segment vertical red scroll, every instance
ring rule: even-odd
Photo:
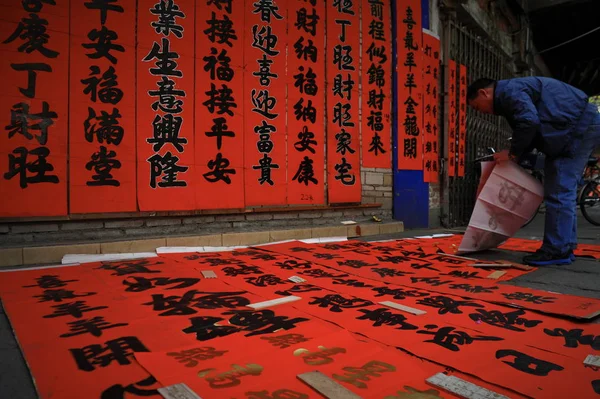
[[[391,7],[390,0],[362,0],[362,30],[363,34],[362,57],[362,116],[361,122],[362,142],[362,165],[366,167],[391,168],[391,88],[392,84],[391,75],[392,56],[391,39]]]
[[[135,99],[135,38],[136,4],[134,0],[117,0],[105,9],[101,3],[87,2],[71,2],[70,34],[70,126],[69,141],[70,145],[69,174],[70,213],[130,212],[137,210],[136,195]],[[104,45],[103,39],[111,36],[110,43]]]
[[[288,204],[323,204],[325,200],[325,179],[324,175],[325,161],[325,128],[324,124],[325,106],[325,51],[324,47],[325,25],[325,0],[306,1],[302,0],[289,0],[288,34],[287,85],[288,104],[287,108],[288,188]]]
[[[287,1],[246,1],[245,8],[244,57],[246,68],[244,72],[244,102],[245,190],[245,206],[262,205],[287,204],[286,157],[286,82],[287,8]]]
[[[423,169],[422,134],[423,125],[422,116],[423,101],[422,96],[422,60],[420,46],[422,28],[421,19],[421,0],[397,0],[397,7],[398,19],[397,23],[398,61],[397,71],[398,81],[398,110],[397,114],[398,132],[398,170],[419,170]]]
[[[0,98],[0,119],[3,128],[0,137],[0,217],[45,216],[67,215],[67,210],[68,70],[69,48],[69,1],[55,2],[5,2],[0,7],[2,17],[0,23],[0,71],[5,82]]]
[[[197,25],[196,32],[196,81],[195,85],[196,99],[195,119],[196,145],[195,157],[198,170],[196,186],[196,208],[204,209],[242,208],[244,204],[244,80],[243,72],[244,58],[244,2],[207,1],[197,0],[196,5]]]
[[[438,98],[439,87],[438,87],[440,64],[440,43],[439,38],[428,31],[423,29],[423,57],[424,65],[423,70],[424,88],[423,99],[424,105],[423,110],[424,144],[423,148],[424,154],[423,160],[424,164],[424,181],[435,183],[439,181],[438,168],[438,161],[439,157],[438,150],[438,133],[439,129]]]
[[[360,73],[359,69],[360,53],[360,3],[356,1],[335,1],[327,3],[327,54],[326,58],[327,66],[327,138],[328,180],[328,203],[361,202],[360,157],[359,118],[359,81]]]
[[[467,101],[466,97],[467,87],[467,70],[466,66],[461,64],[459,67],[459,98],[458,102],[459,106],[458,113],[458,150],[457,148],[458,156],[458,176],[462,178],[465,174],[465,162],[466,140],[466,131],[467,127],[466,118],[466,111]]]
[[[152,0],[138,4],[137,51],[137,120],[138,202],[140,211],[161,210],[189,210],[195,207],[194,185],[196,180],[194,161],[194,125],[193,121],[194,99],[194,40],[195,20],[193,0]]]
[[[457,166],[456,168],[457,158],[457,154],[456,150],[457,142],[457,106],[456,101],[457,81],[456,64],[454,60],[449,60],[448,71],[449,80],[448,85],[449,126],[448,135],[448,176],[456,176]]]

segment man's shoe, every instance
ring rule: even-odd
[[[572,249],[569,253],[570,260],[573,262],[576,260],[576,255],[575,257],[574,253]]]
[[[526,264],[536,266],[561,265],[567,265],[571,264],[573,260],[572,257],[574,257],[572,253],[568,253],[560,255],[551,254],[545,251],[539,250],[535,253],[524,257],[522,261]]]

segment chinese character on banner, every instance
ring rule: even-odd
[[[360,1],[334,1],[327,5],[327,73],[328,88],[327,95],[327,123],[328,195],[329,203],[341,203],[360,202],[362,189],[360,177],[359,96],[358,88],[360,75],[359,63],[360,59]],[[373,89],[373,102],[378,110],[380,102],[380,91]]]
[[[69,2],[40,1],[36,2],[25,1],[11,3],[10,10],[3,13],[0,46],[2,53],[0,61],[6,84],[0,99],[0,113],[3,130],[0,136],[0,196],[2,203],[0,207],[0,217],[49,216],[67,215],[67,154],[69,66],[69,35],[64,16],[69,15]]]
[[[224,1],[196,1],[196,21],[195,132],[195,160],[198,170],[198,175],[194,185],[197,209],[244,208],[244,135],[254,143],[253,165],[265,165],[270,171],[278,171],[268,167],[276,165],[280,161],[264,160],[258,148],[267,149],[273,144],[270,138],[275,127],[272,122],[274,111],[274,100],[268,87],[260,85],[276,81],[275,71],[272,67],[272,55],[281,49],[268,23],[261,20],[263,11],[245,10],[244,2]],[[257,75],[249,74],[258,82],[253,90],[243,91],[244,77],[244,49],[246,45],[253,45],[252,49],[260,49],[261,56],[257,56],[246,68]],[[260,115],[265,123],[255,123],[251,126],[244,127],[244,115]],[[258,27],[244,26],[244,15],[248,11]],[[274,24],[282,14],[275,9],[273,14],[265,14]],[[248,171],[254,177],[254,181],[261,177],[261,169]],[[256,2],[247,2],[249,8]],[[269,185],[267,176],[263,185]]]
[[[287,143],[288,163],[287,168],[288,204],[323,204],[325,200],[325,183],[324,179],[325,159],[325,127],[324,123],[325,107],[325,51],[323,39],[325,32],[325,0],[303,1],[289,1],[287,28],[288,32],[287,73]]]
[[[467,70],[466,66],[461,64],[459,67],[459,76],[458,93],[459,97],[458,104],[458,145],[456,149],[458,157],[458,161],[457,168],[459,177],[464,177],[465,173],[466,136],[467,130],[467,123],[466,119],[467,111],[467,101],[466,97],[467,87]]]
[[[70,152],[69,171],[70,213],[131,212],[137,210],[136,192],[135,71],[136,56],[134,46],[136,8],[122,0],[109,3],[99,1],[71,2],[70,79]]]
[[[398,51],[398,63],[397,67],[398,85],[397,117],[398,141],[398,170],[423,170],[423,126],[422,113],[424,99],[422,94],[423,88],[421,41],[422,37],[421,18],[421,0],[407,0],[398,3],[398,21],[397,25]]]
[[[439,180],[439,173],[438,169],[439,157],[438,149],[439,145],[439,139],[438,135],[439,127],[439,98],[438,94],[439,90],[440,64],[440,42],[439,38],[427,30],[423,29],[423,41],[422,45],[423,55],[423,110],[423,159],[424,181],[437,183]]]
[[[282,205],[287,203],[286,164],[286,139],[287,129],[285,121],[286,91],[286,70],[287,22],[284,16],[288,15],[287,8],[288,1],[278,0],[245,2],[243,33],[243,50],[246,67],[243,72],[244,86],[240,96],[243,100],[245,109],[243,134],[244,150],[244,176],[245,202],[246,206],[264,205]],[[305,82],[306,91],[311,91],[310,82]]]
[[[448,107],[449,111],[448,150],[447,159],[448,157],[448,176],[456,176],[457,168],[457,148],[458,134],[457,111],[457,104],[456,100],[457,94],[457,84],[458,84],[456,64],[454,60],[449,60],[448,69]]]
[[[367,167],[390,168],[391,162],[391,77],[391,65],[392,61],[391,44],[391,7],[390,0],[362,0],[362,33],[363,37],[361,74],[363,91],[362,100],[363,116],[361,120],[362,148],[362,165]]]

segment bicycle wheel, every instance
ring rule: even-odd
[[[582,213],[586,220],[596,226],[600,226],[600,180],[595,180],[587,183],[582,190],[580,198],[580,206]]]

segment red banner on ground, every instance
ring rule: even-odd
[[[70,213],[132,212],[137,210],[136,188],[135,70],[136,62],[135,46],[136,4],[130,0],[120,0],[112,3],[110,10],[102,10],[90,3],[80,2],[71,2],[70,49],[70,131],[69,138],[70,148],[69,175]],[[104,50],[101,41],[102,35],[112,35],[111,46]]]
[[[458,128],[457,119],[457,105],[456,101],[457,85],[458,81],[457,76],[456,64],[454,60],[449,60],[448,71],[448,99],[447,104],[449,111],[448,116],[449,120],[448,122],[449,126],[448,135],[448,152],[447,156],[448,160],[448,176],[456,176],[457,172],[457,151],[456,151],[458,136],[457,132]]]
[[[360,2],[340,1],[327,3],[327,60],[329,64],[327,68],[327,135],[328,203],[345,203],[360,202],[362,191],[360,168],[360,140],[359,133],[360,127],[359,112],[360,44]]]
[[[439,141],[438,133],[439,129],[439,118],[438,109],[439,99],[438,94],[439,90],[440,52],[440,43],[439,38],[428,31],[423,30],[423,81],[424,88],[423,99],[424,104],[423,111],[424,139],[423,151],[424,181],[436,183],[439,181],[439,172],[438,165],[439,155],[438,151]]]
[[[362,66],[361,75],[363,88],[361,129],[362,135],[362,165],[366,167],[391,168],[391,108],[392,100],[391,91],[392,87],[391,72],[392,59],[391,46],[391,7],[390,0],[384,0],[376,2],[369,0],[362,0],[362,33],[363,37],[362,50]]]
[[[0,137],[0,197],[2,201],[0,208],[0,217],[58,216],[67,214],[67,148],[68,116],[69,2],[7,2],[1,7],[2,19],[0,23],[0,71],[5,80],[0,99],[0,112],[3,131]]]
[[[458,155],[458,177],[464,177],[465,173],[465,159],[466,145],[467,123],[466,119],[467,111],[467,100],[466,96],[467,88],[467,70],[466,66],[461,64],[459,67],[459,82],[458,89],[459,98],[458,102],[459,106],[458,113],[458,145],[457,149]]]

